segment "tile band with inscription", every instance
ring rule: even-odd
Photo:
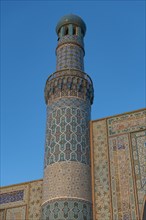
[[[0,204],[2,204],[7,203],[14,202],[18,201],[23,200],[24,194],[24,190],[21,190],[17,191],[12,191],[14,192],[0,194]]]

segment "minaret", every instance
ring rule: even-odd
[[[91,182],[90,169],[90,152],[89,129],[89,124],[91,108],[91,105],[93,101],[93,86],[91,78],[84,72],[84,55],[85,55],[83,38],[84,38],[86,30],[86,26],[84,22],[80,17],[71,14],[61,18],[57,25],[56,30],[58,37],[58,44],[56,50],[57,61],[56,68],[56,72],[48,77],[45,88],[45,99],[47,107],[47,120],[44,169],[43,190],[42,213],[41,219],[46,220],[92,220]]]

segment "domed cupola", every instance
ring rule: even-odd
[[[86,32],[86,26],[83,20],[78,16],[73,14],[68,14],[70,15],[66,15],[61,18],[58,23],[56,27],[56,32],[59,37],[62,37],[66,35],[76,35],[81,37],[85,37],[84,36]]]

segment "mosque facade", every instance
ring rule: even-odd
[[[135,111],[112,116],[92,121],[90,117],[94,96],[93,82],[89,75],[84,72],[84,38],[86,31],[86,26],[83,20],[79,17],[75,15],[68,15],[61,18],[57,25],[56,30],[58,37],[58,42],[56,50],[56,71],[48,77],[45,87],[45,100],[47,108],[47,115],[44,166],[44,174],[43,179],[19,184],[2,187],[0,194],[0,220],[104,220],[142,220],[146,219],[145,212],[145,202],[146,198],[145,193],[145,153],[146,143],[146,109],[142,109]]]

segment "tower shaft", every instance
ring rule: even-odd
[[[92,219],[91,187],[90,166],[90,154],[89,131],[89,125],[91,106],[93,99],[93,87],[92,82],[89,76],[83,72],[84,68],[84,61],[83,63],[84,52],[83,37],[85,33],[85,23],[77,16],[73,15],[64,17],[57,27],[57,33],[59,37],[58,45],[56,51],[57,59],[56,72],[51,75],[46,82],[45,91],[45,98],[47,106],[47,123],[46,134],[45,155],[44,170],[43,191],[42,214],[42,219],[61,220],[67,219],[72,220],[76,219],[80,220],[84,219],[88,220]]]

